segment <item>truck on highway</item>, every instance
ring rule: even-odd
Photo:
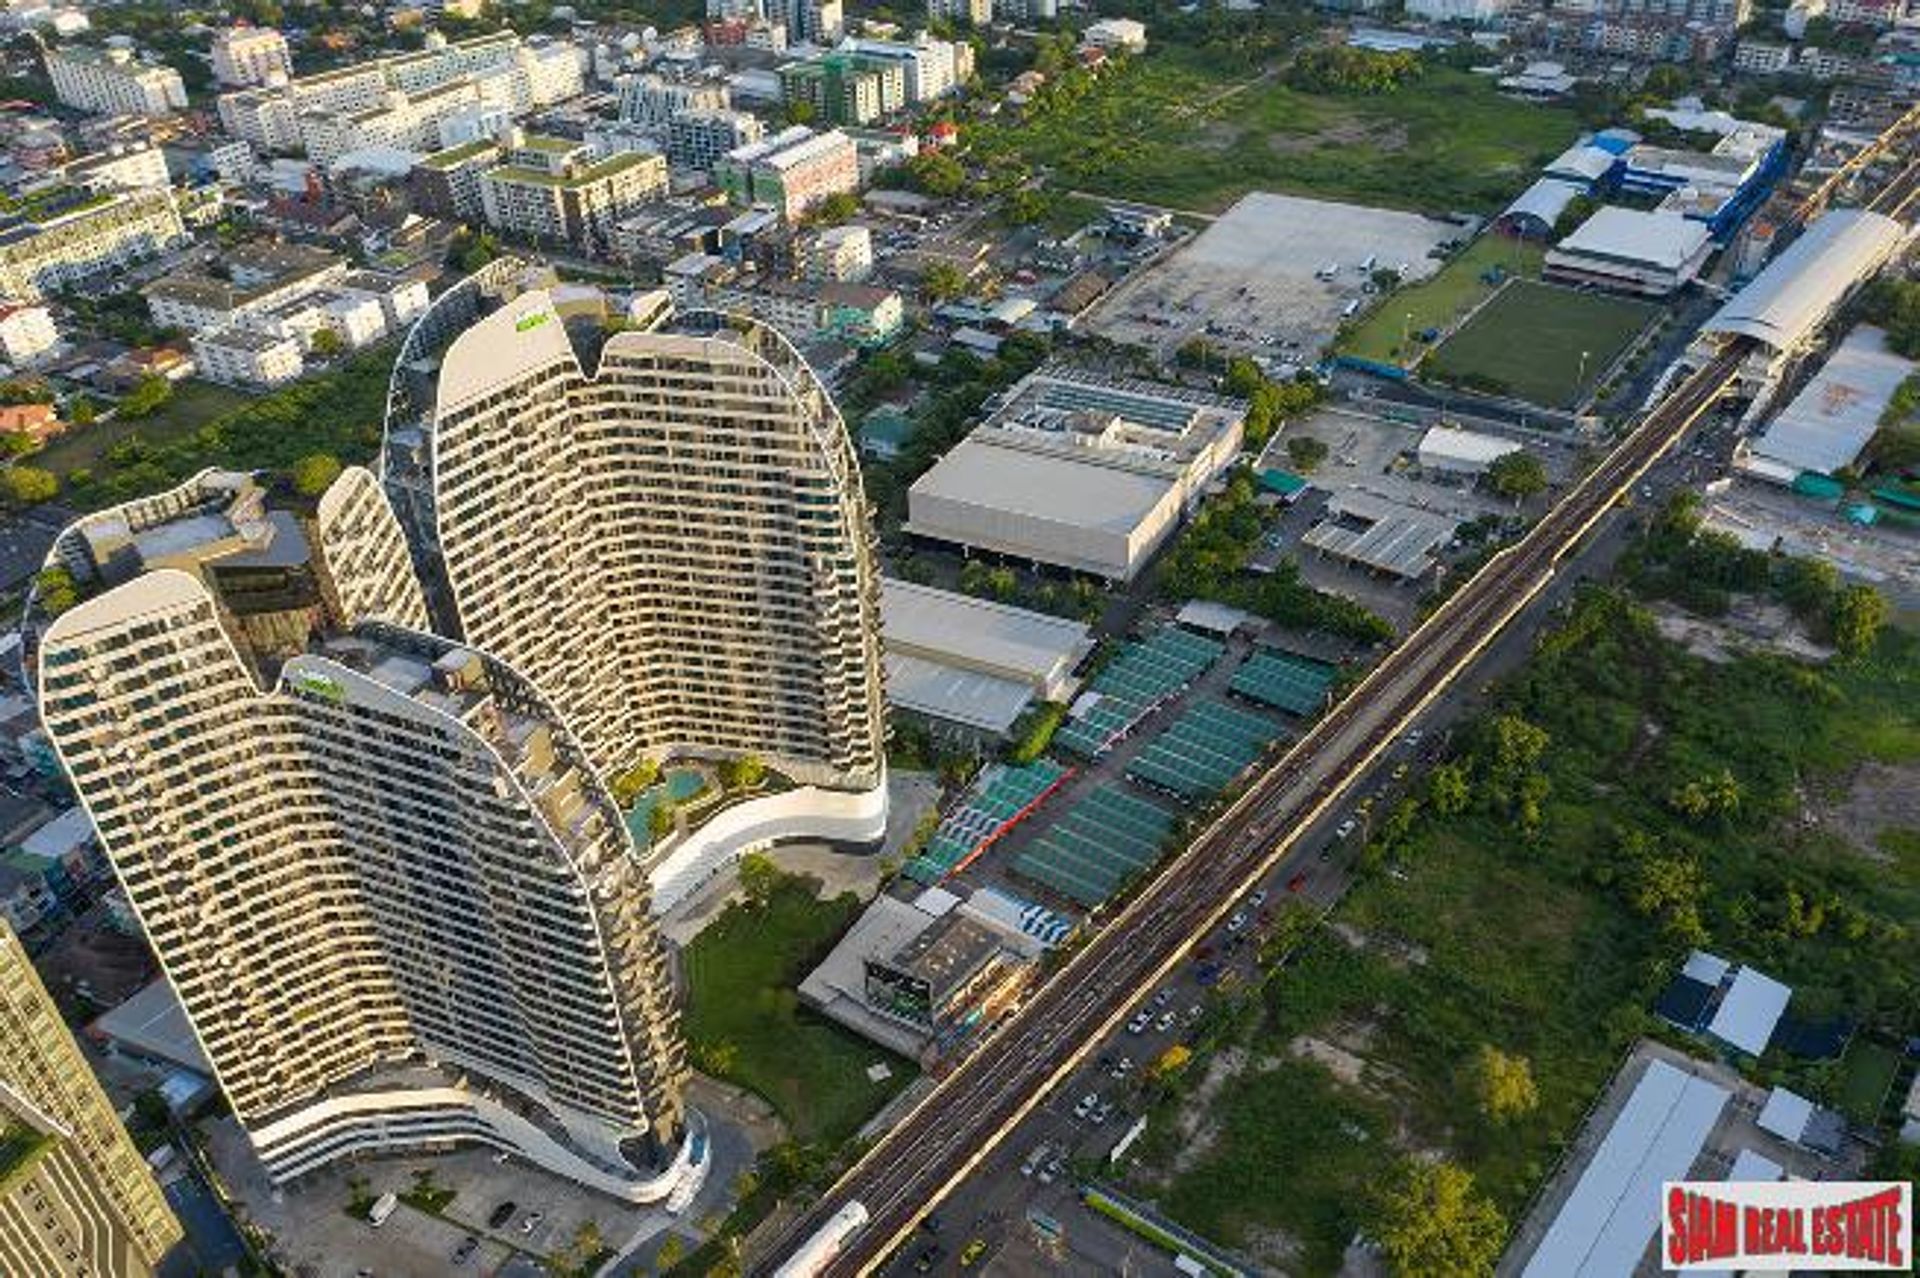
[[[774,1273],[774,1278],[811,1278],[822,1273],[847,1244],[869,1221],[869,1213],[861,1203],[854,1201],[841,1208],[815,1233],[802,1243]]]

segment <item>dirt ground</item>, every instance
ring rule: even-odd
[[[153,979],[158,970],[148,949],[141,940],[127,936],[108,926],[106,910],[97,907],[71,924],[35,962],[44,980],[59,999],[72,998],[96,1011],[117,1005]]]
[[[1745,595],[1737,599],[1725,617],[1714,619],[1703,618],[1668,604],[1656,604],[1653,609],[1655,623],[1661,634],[1705,660],[1719,664],[1731,662],[1740,651],[1766,650],[1812,662],[1823,662],[1833,656],[1833,650],[1815,642],[1783,605]]]
[[[1892,764],[1869,762],[1858,767],[1837,794],[1826,797],[1810,796],[1804,811],[1807,822],[1838,836],[1863,853],[1878,860],[1890,859],[1879,838],[1887,830],[1920,830],[1920,763]]]

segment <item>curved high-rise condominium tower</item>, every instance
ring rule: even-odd
[[[664,957],[650,918],[645,877],[620,816],[563,719],[526,678],[489,653],[423,632],[425,609],[398,525],[370,474],[350,470],[314,505],[281,505],[249,477],[211,472],[167,495],[88,517],[60,538],[54,553],[90,594],[50,621],[39,644],[42,718],[229,1099],[272,1176],[285,1180],[357,1151],[475,1140],[497,1145],[600,1191],[638,1202],[667,1198],[688,1181],[691,1141],[666,1158],[681,1125],[682,1058]]]
[[[449,628],[513,665],[550,697],[602,775],[613,778],[643,759],[757,757],[795,787],[731,808],[661,849],[652,868],[657,904],[673,900],[744,847],[799,836],[870,842],[884,829],[884,720],[874,539],[847,431],[827,393],[795,350],[773,329],[748,320],[700,313],[606,336],[584,360],[551,291],[524,291],[462,332],[447,348],[413,459],[427,475],[423,533],[444,566]]]

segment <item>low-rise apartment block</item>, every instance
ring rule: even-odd
[[[864,281],[872,272],[874,264],[871,233],[865,226],[843,225],[825,229],[803,241],[801,248],[802,270],[806,278],[818,281],[852,283]]]
[[[665,157],[635,151],[597,159],[585,144],[542,136],[525,136],[508,146],[505,163],[482,174],[481,197],[487,223],[502,231],[544,242],[563,242],[590,249],[606,249],[615,223],[637,208],[664,195],[670,185]]]
[[[895,290],[859,283],[815,283],[796,281],[738,268],[723,258],[704,253],[691,253],[665,266],[662,277],[677,308],[692,310],[713,310],[746,314],[793,335],[809,340],[830,340],[861,347],[880,346],[899,334],[905,323],[904,303]]]
[[[485,216],[480,184],[484,173],[497,165],[502,154],[502,147],[492,139],[481,139],[436,152],[419,161],[409,175],[409,186],[415,210],[424,215],[455,221],[475,221]]]
[[[307,294],[346,275],[347,265],[339,256],[303,245],[239,245],[222,258],[223,274],[218,277],[198,268],[173,272],[141,290],[155,324],[195,332],[224,327]]]
[[[73,46],[46,50],[45,66],[58,100],[64,105],[93,114],[162,115],[185,109],[188,100],[180,74],[172,68],[138,61],[129,48],[99,49]]]
[[[297,379],[305,371],[302,344],[296,337],[261,332],[236,326],[194,334],[191,343],[199,375],[207,380],[230,385],[277,386]]]
[[[743,112],[728,110],[689,110],[676,115],[669,124],[667,154],[672,166],[708,172],[731,151],[760,142],[765,136],[764,126],[756,116]]]
[[[693,111],[726,111],[732,106],[729,88],[724,81],[675,79],[649,72],[619,78],[617,86],[620,119],[663,131],[678,115]]]
[[[895,62],[837,50],[812,59],[789,63],[778,69],[783,100],[790,105],[806,103],[816,119],[830,124],[867,125],[900,112],[908,103],[905,69]]]
[[[38,302],[47,294],[98,278],[154,256],[186,241],[187,233],[170,190],[150,190],[105,194],[65,188],[38,194],[21,209],[0,220],[0,295]]]
[[[816,204],[836,193],[858,191],[859,169],[856,145],[838,129],[819,134],[803,126],[796,126],[759,143],[732,152],[715,165],[714,178],[737,204],[774,208],[791,221],[799,218]]]
[[[232,27],[216,33],[211,50],[212,67],[216,78],[224,86],[243,87],[282,83],[292,78],[292,64],[287,41],[277,29],[264,27]]]

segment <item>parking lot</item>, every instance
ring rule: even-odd
[[[1439,245],[1463,234],[1458,226],[1420,215],[1262,193],[1246,196],[1186,247],[1120,285],[1088,316],[1088,329],[1113,341],[1143,345],[1165,356],[1192,337],[1203,337],[1221,349],[1265,356],[1277,363],[1315,363],[1344,320],[1365,312],[1375,301],[1374,270],[1393,270],[1414,281],[1431,276],[1441,263],[1429,254]]]

